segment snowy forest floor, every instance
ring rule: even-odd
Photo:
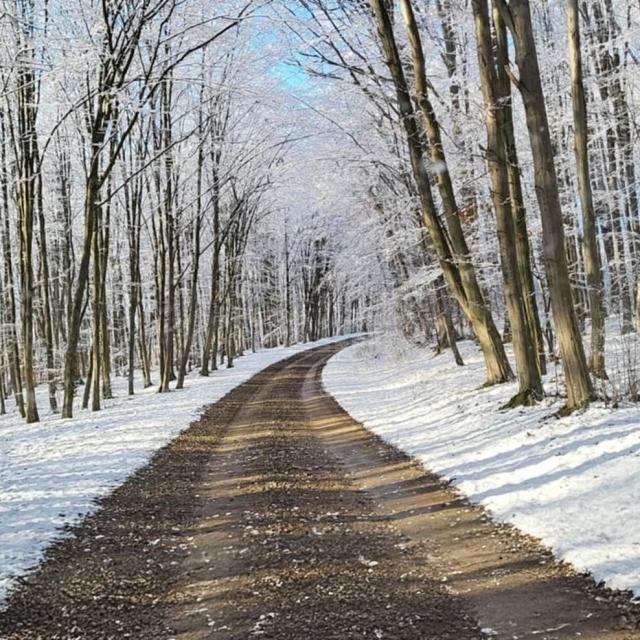
[[[157,453],[149,464],[101,501],[99,508],[46,550],[45,560],[10,592],[7,609],[0,614],[0,636],[3,640],[52,639],[160,638],[244,640],[255,637],[288,640],[387,638],[397,640],[476,640],[487,637],[552,639],[629,640],[637,637],[638,611],[624,595],[603,589],[565,564],[558,564],[540,544],[509,526],[493,524],[482,507],[474,506],[422,466],[356,423],[321,387],[321,368],[343,345],[327,345],[273,365],[210,406],[200,419]],[[342,351],[348,363],[362,346]]]

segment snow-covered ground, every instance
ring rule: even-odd
[[[0,605],[15,576],[23,573],[38,562],[45,547],[58,536],[61,525],[75,522],[95,508],[95,500],[123,482],[129,475],[148,461],[152,455],[199,416],[204,405],[214,402],[264,368],[298,352],[344,338],[336,338],[284,348],[269,349],[237,359],[233,369],[222,369],[205,379],[194,374],[186,379],[184,390],[158,395],[153,387],[128,398],[126,394],[126,380],[115,379],[115,399],[107,402],[104,410],[97,413],[78,410],[74,419],[62,420],[59,416],[48,415],[39,423],[28,425],[14,412],[0,418]],[[40,408],[47,407],[46,390],[43,384],[38,399]]]
[[[549,400],[535,408],[504,411],[498,409],[517,391],[514,383],[481,390],[484,375],[480,351],[469,341],[459,344],[467,366],[456,368],[450,352],[434,357],[431,351],[382,338],[345,349],[331,359],[324,372],[323,381],[326,388],[350,414],[375,433],[422,461],[425,467],[449,479],[473,501],[484,505],[500,520],[511,523],[544,541],[557,555],[616,589],[630,589],[640,597],[640,408],[635,404],[613,409],[600,404],[561,420],[550,416],[561,406]]]

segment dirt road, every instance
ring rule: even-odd
[[[507,527],[498,526],[413,461],[374,437],[349,417],[322,389],[319,375],[326,360],[342,346],[332,345],[298,355],[266,370],[208,409],[203,418],[159,453],[152,462],[101,503],[101,508],[48,551],[45,561],[12,592],[6,611],[0,614],[0,639],[212,639],[344,640],[359,638],[410,640],[462,640],[483,638],[625,640],[640,638],[636,625],[637,610],[623,597],[596,587],[591,580],[556,562],[538,544]]]

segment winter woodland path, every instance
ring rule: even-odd
[[[324,346],[271,366],[209,408],[204,417],[156,455],[152,462],[101,503],[101,509],[72,531],[73,535],[49,548],[45,562],[14,591],[0,620],[0,639],[204,639],[345,640],[353,638],[424,640],[460,640],[486,638],[495,630],[498,638],[620,640],[640,637],[622,598],[617,598],[555,562],[536,543],[506,527],[498,527],[417,464],[359,427],[322,389],[319,376],[326,360],[345,344]]]

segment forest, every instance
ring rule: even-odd
[[[2,17],[1,199],[2,207],[0,410],[5,411],[10,398],[28,423],[47,410],[71,417],[75,402],[99,411],[115,376],[128,376],[128,393],[135,393],[135,371],[142,370],[141,384],[181,388],[188,371],[206,375],[244,351],[357,330],[398,329],[412,341],[455,350],[456,339],[471,336],[483,350],[489,385],[517,377],[520,387],[511,405],[533,404],[544,396],[542,378],[551,362],[561,362],[569,412],[598,397],[636,397],[636,343],[609,373],[605,361],[605,330],[623,336],[638,330],[638,200],[635,165],[638,7],[630,1],[512,3],[453,0],[389,3],[311,1],[219,3],[214,10],[204,2],[22,0],[8,3]],[[47,405],[38,407],[35,388],[47,384]],[[513,344],[514,364],[508,360],[503,343]]]
[[[450,640],[521,638],[628,640],[640,637],[640,429],[640,47],[640,2],[632,0],[1,0],[0,5],[0,640],[78,640],[215,638]]]

